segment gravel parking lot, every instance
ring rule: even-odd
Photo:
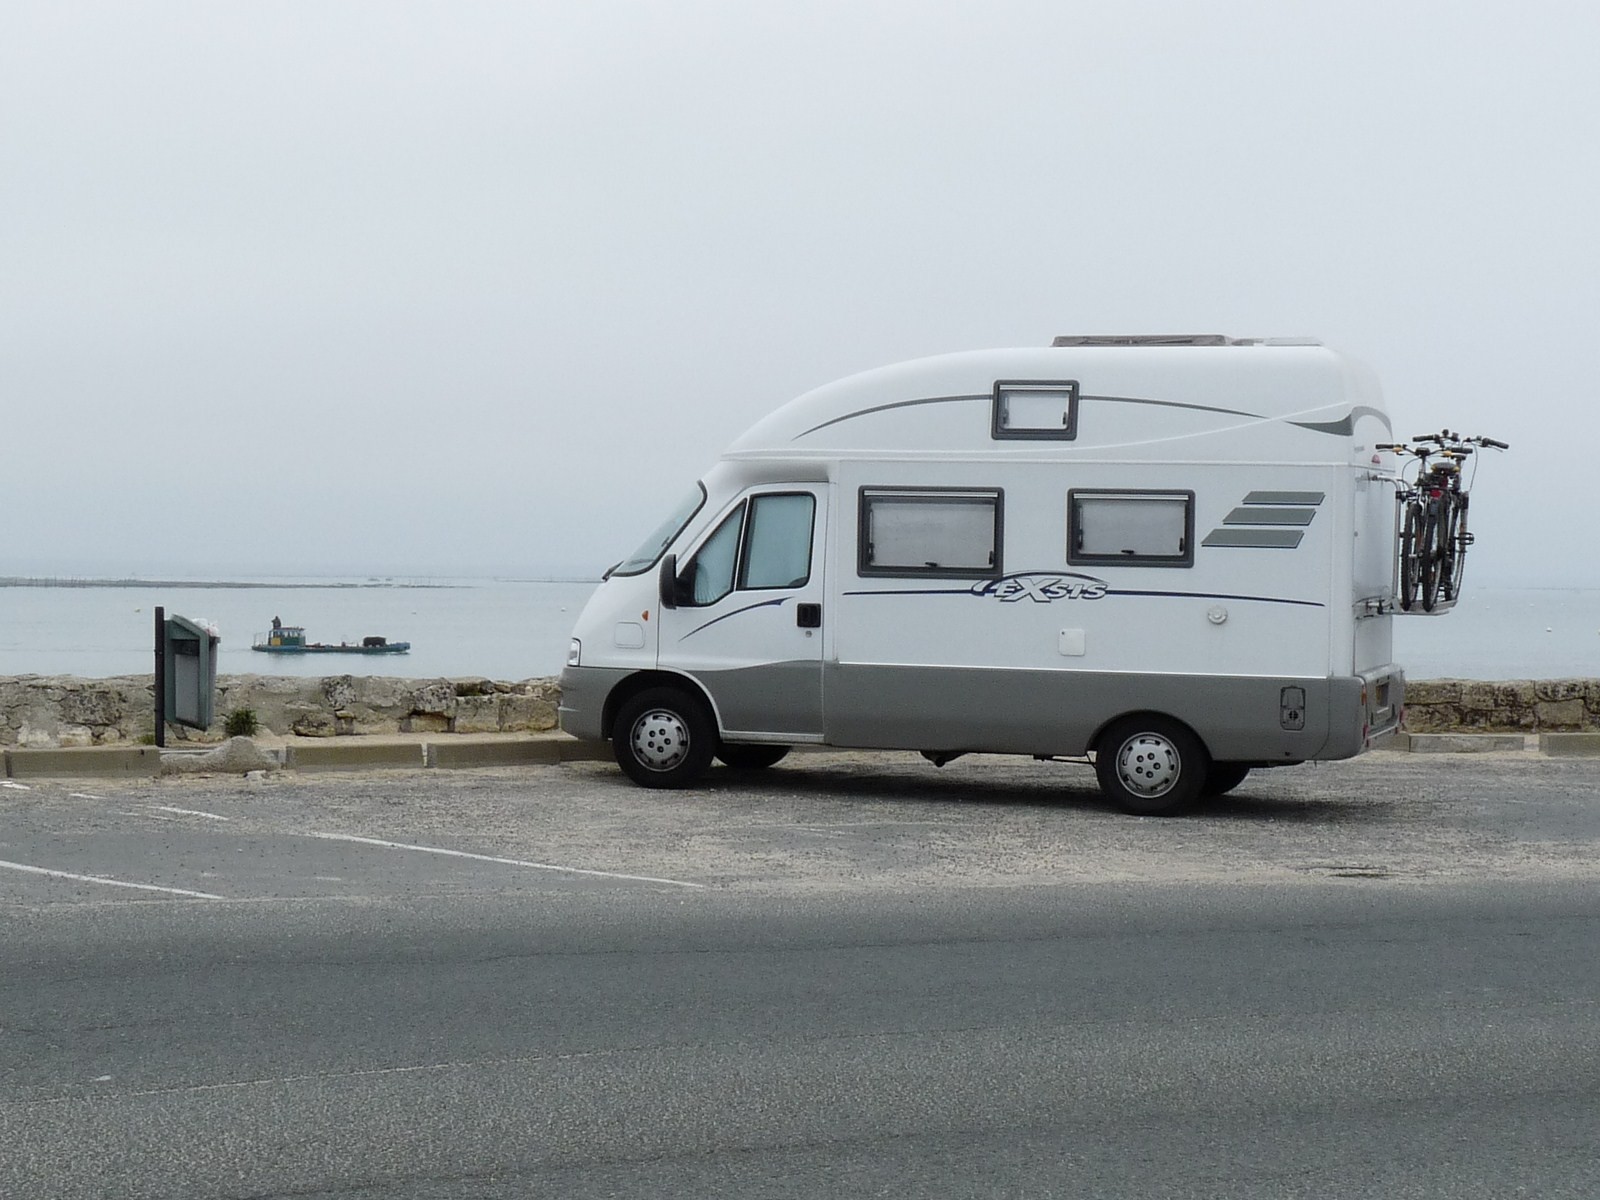
[[[62,874],[0,871],[0,898],[84,900],[107,890],[65,876],[79,874],[223,897],[383,895],[423,887],[578,886],[612,882],[752,891],[834,892],[1115,882],[1336,879],[1422,883],[1462,878],[1593,878],[1600,827],[1600,762],[1513,754],[1450,756],[1375,753],[1353,761],[1258,772],[1235,793],[1181,819],[1134,819],[1106,807],[1085,767],[979,755],[936,769],[914,755],[799,753],[764,773],[713,772],[701,788],[680,792],[639,790],[607,763],[457,772],[387,772],[249,781],[218,777],[103,783],[38,782],[0,792],[5,821],[0,860]]]

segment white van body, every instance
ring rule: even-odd
[[[1188,753],[1189,782],[1219,764],[1262,766],[1355,756],[1398,725],[1405,679],[1392,660],[1396,466],[1374,446],[1394,439],[1373,374],[1317,342],[1206,338],[1057,339],[1056,346],[948,354],[871,371],[816,389],[782,406],[737,439],[702,480],[695,498],[641,552],[608,573],[579,618],[562,683],[561,726],[574,736],[645,747],[644,783],[685,784],[699,771],[650,773],[654,733],[617,729],[618,716],[642,690],[680,692],[710,718],[715,746],[696,748],[700,769],[712,750],[762,744],[922,750],[937,762],[961,752],[999,752],[1054,757],[1105,756],[1104,732],[1142,713],[1193,734],[1204,754]]]

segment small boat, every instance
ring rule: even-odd
[[[359,644],[343,642],[336,644],[306,641],[304,627],[276,625],[270,631],[254,636],[252,650],[274,653],[298,654],[302,653],[375,654],[391,654],[408,653],[410,642],[390,642],[385,637],[375,636],[364,637]]]

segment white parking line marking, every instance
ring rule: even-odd
[[[76,798],[92,800],[103,800],[107,798],[91,794],[83,793],[69,793],[69,798]]]
[[[24,785],[10,781],[0,781],[0,788],[4,788],[14,790],[32,790],[28,785]]]
[[[103,877],[91,876],[0,860],[0,867],[52,877],[133,889],[153,891],[204,899],[223,900],[222,896],[196,891],[120,881]]]
[[[126,810],[111,810],[117,815],[124,815],[141,819],[150,819],[173,822],[177,821],[176,817],[160,816],[150,812],[138,812]]]
[[[478,854],[443,848],[431,847],[335,833],[310,832],[302,836],[372,845],[387,848],[423,852],[549,871],[702,889],[704,884],[661,878],[563,866]]]
[[[226,822],[231,820],[231,818],[208,812],[197,810],[191,810],[170,806],[154,806],[160,811],[184,815],[195,816]]]

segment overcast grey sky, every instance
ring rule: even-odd
[[[1375,366],[1403,436],[1446,424],[1513,442],[1477,479],[1475,579],[1559,584],[1600,581],[1588,488],[1600,435],[1595,333],[1600,326],[1600,7],[1590,3],[923,2],[699,0],[544,3],[71,3],[10,0],[0,61],[0,573],[592,571],[624,555],[734,435],[791,395],[844,374],[913,356],[989,346],[1045,344],[1057,332],[1217,331],[1238,336],[1313,334]]]

